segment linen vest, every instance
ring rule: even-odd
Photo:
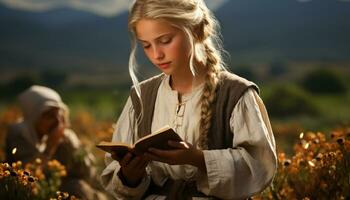
[[[231,115],[235,106],[243,94],[250,88],[254,88],[259,94],[259,89],[256,84],[243,78],[228,72],[224,71],[220,72],[218,85],[216,89],[216,96],[211,106],[212,111],[211,124],[207,137],[208,137],[208,149],[219,149],[232,148],[232,144],[234,135],[231,130],[230,125],[230,121]],[[158,89],[165,75],[164,74],[160,74],[140,83],[142,104],[143,106],[143,116],[137,124],[138,136],[140,138],[145,136],[151,133],[152,121],[154,112],[155,102],[157,97]],[[138,118],[141,112],[141,105],[134,86],[131,90],[130,96],[135,113],[135,118]]]

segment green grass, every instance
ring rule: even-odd
[[[96,89],[75,89],[64,92],[62,96],[64,100],[69,106],[73,116],[77,112],[82,111],[89,112],[98,120],[116,120],[121,112],[126,101],[128,96],[128,91],[122,90],[97,89]]]
[[[68,106],[70,108],[71,116],[73,116],[77,113],[81,111],[88,112],[98,120],[101,121],[116,121],[124,106],[130,92],[126,89],[96,88],[72,88],[70,89],[63,90],[57,91],[60,93],[63,100]],[[2,113],[11,105],[19,105],[15,97],[9,97],[5,100],[0,100],[0,113]]]

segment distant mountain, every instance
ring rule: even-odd
[[[295,0],[230,0],[223,6],[217,10],[216,15],[221,23],[225,47],[232,55],[232,59],[234,63],[268,62],[276,60],[350,60],[350,28],[348,20],[350,19],[350,3],[331,0],[320,0],[301,3]],[[60,67],[74,69],[107,68],[126,67],[128,61],[129,45],[127,29],[127,12],[115,17],[105,18],[90,13],[68,9],[59,9],[41,13],[28,12],[15,10],[0,6],[0,68],[23,68],[27,67],[44,68],[55,68]]]
[[[256,59],[257,61],[262,60],[281,59],[302,60],[318,60],[322,59],[333,60],[350,60],[350,25],[348,20],[350,19],[350,2],[342,2],[334,0],[319,0],[303,2],[294,0],[286,0],[282,1],[276,0],[230,0],[227,4],[217,11],[217,16],[222,23],[222,29],[226,47],[233,55],[234,59],[243,60]]]
[[[117,17],[111,18],[105,18],[85,12],[80,12],[69,9],[62,9],[40,13],[35,13],[22,11],[12,10],[0,6],[0,22],[1,26],[0,37],[0,67],[32,67],[41,68],[54,67],[77,68],[102,67],[114,67],[119,64],[126,63],[125,59],[128,54],[127,14],[125,13]]]

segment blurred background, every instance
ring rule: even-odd
[[[102,163],[103,153],[93,146],[99,141],[111,139],[113,127],[127,98],[131,83],[128,71],[129,42],[127,28],[127,11],[131,0],[0,0],[0,160],[4,159],[2,149],[7,126],[21,115],[16,103],[16,95],[33,84],[45,85],[58,91],[71,109],[72,127],[87,146],[95,153]],[[206,0],[207,4],[214,12],[221,24],[224,46],[231,56],[227,61],[231,71],[257,83],[261,89],[261,95],[267,107],[276,138],[279,150],[292,154],[292,145],[303,131],[322,131],[326,133],[333,128],[348,126],[350,122],[350,22],[350,0]],[[141,71],[139,75],[140,79],[145,79],[157,73],[140,51]]]

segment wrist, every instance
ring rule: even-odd
[[[120,169],[117,174],[117,176],[118,176],[120,180],[123,184],[124,185],[131,188],[136,188],[141,182],[143,177],[141,177],[137,180],[133,181],[128,180],[128,178],[125,178],[127,177],[123,174],[122,169]]]
[[[206,165],[205,163],[204,154],[202,150],[197,149],[195,153],[195,159],[192,161],[194,161],[192,165],[193,165],[203,172],[206,172]]]

